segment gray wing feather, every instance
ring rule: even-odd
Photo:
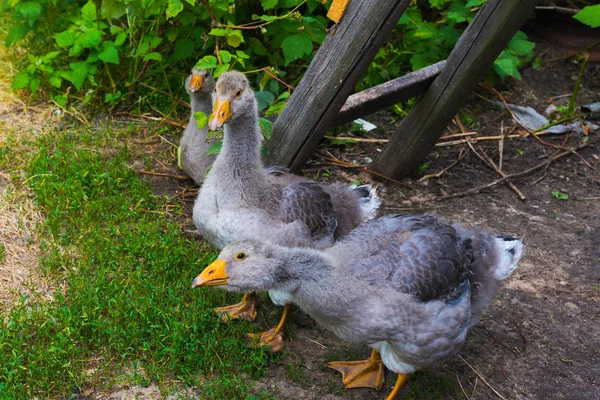
[[[284,187],[282,191],[282,200],[280,210],[283,221],[290,223],[296,221],[301,221],[310,229],[312,238],[318,238],[327,235],[332,235],[336,227],[336,223],[331,198],[329,194],[323,190],[321,186],[314,182],[295,182]]]
[[[347,263],[357,279],[365,280],[375,285],[389,285],[402,293],[411,293],[422,301],[444,298],[452,298],[456,296],[460,283],[468,279],[470,265],[472,261],[472,251],[469,241],[461,241],[454,228],[434,215],[389,215],[367,222],[351,232],[341,243],[332,249],[347,258],[350,252],[358,262]]]

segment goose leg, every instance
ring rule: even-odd
[[[257,297],[255,293],[246,293],[243,297],[241,302],[230,306],[216,308],[215,311],[221,318],[223,322],[227,322],[232,319],[244,319],[252,322],[255,320],[257,312],[256,311],[256,307]]]
[[[273,352],[279,351],[283,346],[283,329],[291,308],[293,306],[290,304],[285,304],[282,316],[277,326],[265,332],[258,334],[247,334],[251,339],[250,346],[269,346]]]
[[[347,389],[352,388],[365,387],[374,388],[380,390],[384,383],[384,369],[379,353],[373,350],[371,356],[368,360],[341,362],[331,362],[326,365],[330,368],[336,370],[342,373],[342,380]]]
[[[394,400],[396,397],[398,393],[410,376],[410,374],[406,374],[398,373],[398,377],[395,385],[393,389],[390,393],[386,398],[385,400]]]

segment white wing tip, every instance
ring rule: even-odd
[[[520,239],[508,236],[500,236],[495,239],[495,241],[498,257],[498,262],[494,274],[494,278],[498,280],[503,280],[509,277],[514,271],[518,267],[518,263],[523,253],[524,246]]]
[[[365,188],[362,190],[368,190],[368,195],[360,198],[360,206],[362,213],[363,219],[363,223],[376,217],[378,210],[381,205],[381,200],[377,194],[377,188],[371,185],[362,185],[358,187],[356,185],[352,185],[352,189],[361,188]]]

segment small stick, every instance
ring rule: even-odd
[[[493,388],[479,372],[470,364],[460,355],[457,356],[477,375],[498,397],[503,400],[507,399],[501,395],[497,390]]]
[[[504,129],[503,120],[501,120],[501,124],[500,135],[501,137],[498,145],[499,147],[499,152],[498,171],[502,171],[503,156],[504,138]]]
[[[457,125],[461,131],[461,132],[465,133],[466,131],[466,130],[458,114],[455,117],[455,121]]]
[[[458,158],[452,163],[448,166],[437,173],[426,175],[420,178],[418,181],[419,182],[423,181],[430,178],[438,178],[454,166],[460,162],[466,153],[464,147],[460,150],[460,152]]]
[[[357,142],[374,143],[385,143],[389,142],[389,139],[366,138],[362,138],[343,136],[327,136],[326,134],[325,138],[329,140],[352,140]],[[476,135],[479,133],[477,132],[464,132],[457,134],[452,134],[440,137],[439,140],[443,140],[461,137]]]
[[[155,172],[142,170],[139,170],[135,172],[137,172],[141,174],[148,175],[164,177],[167,177],[175,179],[184,181],[186,180],[190,180],[191,178],[187,176],[181,175],[174,175],[172,174]]]
[[[501,177],[506,177],[506,174],[500,170],[483,149],[479,148],[483,156],[480,155],[478,151],[476,151],[472,144],[468,142],[468,144],[476,155],[498,173]],[[522,201],[526,199],[526,198],[514,184],[507,179],[506,182],[509,187],[515,192]]]
[[[373,143],[386,143],[390,140],[388,139],[364,138],[346,137],[344,136],[324,136],[326,139],[331,140],[351,140],[356,142]]]
[[[520,336],[521,336],[522,342],[522,348],[520,351],[521,353],[525,352],[527,343],[527,341],[520,328],[514,319],[512,319],[512,322]]]

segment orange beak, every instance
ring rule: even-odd
[[[211,264],[202,271],[202,273],[195,278],[192,283],[192,288],[203,286],[215,286],[226,285],[228,277],[225,270],[226,266],[225,260],[217,259]]]
[[[195,92],[201,89],[202,89],[203,85],[202,86],[203,82],[202,83],[203,78],[200,76],[194,76],[196,75],[192,76],[190,83],[189,88],[191,92]]]
[[[214,106],[211,120],[209,122],[209,130],[216,131],[214,130],[219,130],[222,126],[232,115],[230,111],[230,101],[226,100],[222,101],[217,99],[215,102]]]

